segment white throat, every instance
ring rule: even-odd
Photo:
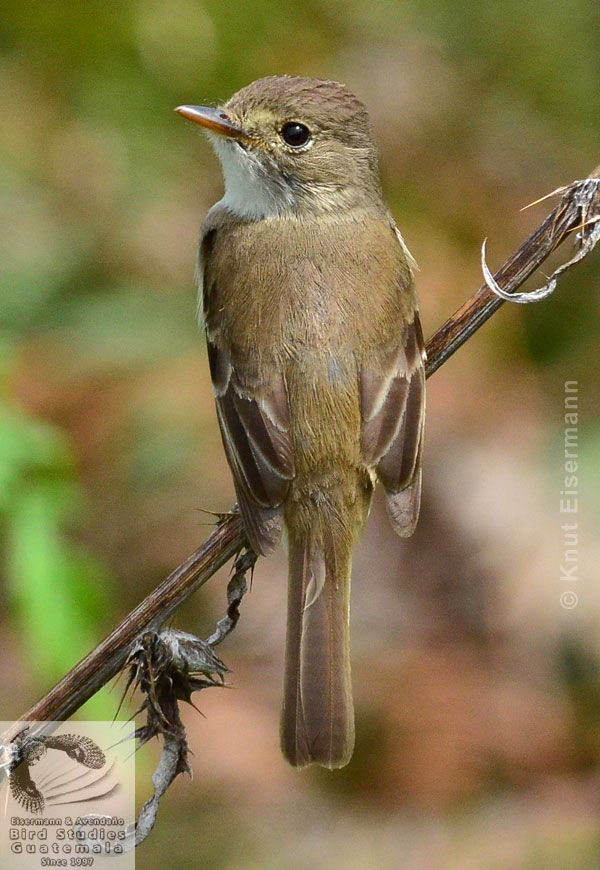
[[[224,176],[225,194],[218,204],[240,218],[257,219],[279,215],[293,204],[294,200],[293,192],[282,178],[279,183],[268,175],[252,152],[242,150],[238,144],[217,135],[210,135],[211,142],[219,158]]]

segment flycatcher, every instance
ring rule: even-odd
[[[424,347],[413,283],[411,257],[382,196],[376,150],[368,115],[362,103],[340,83],[279,75],[255,81],[218,108],[182,106],[175,111],[206,130],[221,162],[226,194],[210,210],[203,224],[197,270],[219,423],[248,540],[257,554],[266,555],[277,545],[285,525],[289,552],[288,620],[281,739],[283,754],[297,767],[316,763],[332,769],[348,763],[355,743],[349,648],[349,602],[352,550],[365,522],[377,479],[385,486],[388,514],[394,530],[403,537],[412,534],[419,513],[424,411]]]

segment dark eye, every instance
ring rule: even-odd
[[[310,130],[303,124],[296,122],[287,122],[281,129],[280,134],[284,142],[289,145],[295,147],[299,147],[304,145],[310,140],[311,136]]]

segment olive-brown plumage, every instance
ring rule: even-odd
[[[216,112],[182,106],[181,113],[209,129],[224,170],[226,196],[210,210],[203,227],[198,267],[211,370],[222,436],[248,538],[256,553],[267,554],[277,545],[284,524],[287,530],[289,557],[288,623],[281,736],[284,755],[297,767],[314,762],[333,769],[347,763],[353,751],[354,728],[348,635],[349,598],[352,550],[366,519],[376,478],[385,485],[390,522],[400,535],[411,535],[419,512],[424,402],[423,341],[419,323],[409,255],[381,195],[375,149],[366,111],[358,100],[338,83],[291,77],[273,77],[250,84]]]

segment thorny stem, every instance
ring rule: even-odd
[[[22,716],[20,720],[63,720],[69,717],[115,675],[123,666],[132,642],[144,630],[160,628],[179,606],[231,558],[247,545],[239,513],[233,512],[222,517],[206,542],[186,559],[93,650],[54,686],[50,691]],[[506,291],[514,293],[570,233],[581,228],[582,212],[574,184],[567,187],[557,207],[494,275],[496,282]],[[450,356],[482,326],[504,302],[484,284],[433,335],[427,342],[426,376],[430,377]],[[597,216],[600,206],[598,195],[587,211],[588,219]],[[600,165],[589,177],[600,178]],[[9,732],[3,736],[7,741],[12,738]]]

